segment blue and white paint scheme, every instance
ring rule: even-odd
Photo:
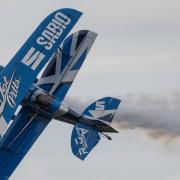
[[[99,133],[97,129],[90,126],[88,126],[84,124],[80,123],[76,123],[72,133],[71,142],[72,151],[75,156],[82,160],[84,160],[91,151],[97,144],[100,140],[101,139]]]
[[[95,102],[88,107],[83,113],[84,116],[90,119],[96,119],[108,122],[111,123],[113,119],[119,105],[121,101],[121,100],[114,98],[110,97],[106,97],[106,98],[101,99]]]
[[[47,91],[51,94],[55,96],[62,102],[69,89],[74,80],[82,65],[89,51],[97,36],[97,34],[91,31],[86,30],[82,30],[75,33],[74,33],[65,40],[63,44],[58,50],[57,54],[54,57],[49,64],[47,68],[44,72],[41,79],[38,82],[38,86]]]
[[[2,136],[7,126],[14,114],[17,108],[20,104],[40,72],[45,65],[60,45],[70,31],[76,23],[82,14],[82,13],[76,10],[70,9],[61,9],[56,11],[51,14],[46,18],[44,20],[38,27],[26,42],[12,59],[6,67],[1,71],[0,78],[0,135]]]
[[[71,140],[71,145],[73,154],[83,161],[101,139],[101,133],[110,140],[110,137],[103,133],[118,133],[110,124],[121,101],[115,98],[107,97],[99,100],[92,104],[81,114],[77,112],[72,108],[64,103],[64,99],[67,94],[90,50],[97,36],[95,32],[84,30],[78,31],[65,38],[83,13],[73,9],[61,9],[49,15],[39,26],[6,67],[0,67],[0,144],[0,180],[7,180],[12,174],[32,146],[47,126],[53,119],[74,125]],[[47,65],[40,79],[36,78],[47,63]],[[20,110],[15,113],[16,109]]]

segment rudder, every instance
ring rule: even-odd
[[[99,100],[90,105],[83,113],[83,117],[84,116],[90,119],[96,119],[108,122],[112,122],[113,119],[118,107],[121,102],[121,100],[114,98],[110,97],[106,97],[104,98]]]

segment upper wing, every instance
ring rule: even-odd
[[[82,13],[78,11],[71,9],[61,9],[54,12],[47,17],[39,26],[13,58],[7,66],[1,71],[0,76],[0,135],[2,136],[8,124],[15,112],[18,106],[26,95],[28,90],[31,86],[39,73],[54,53],[80,17]]]
[[[58,98],[62,101],[67,93],[76,76],[80,69],[88,53],[96,38],[97,34],[91,31],[86,30],[82,30],[73,34],[67,38],[64,42],[62,47],[53,58],[47,67],[43,74],[41,79],[38,81],[38,85]]]

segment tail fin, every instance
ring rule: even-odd
[[[86,124],[76,123],[72,133],[71,142],[71,146],[73,154],[77,157],[82,160],[84,160],[86,157],[98,143],[100,140],[100,136],[97,129],[95,129],[90,126],[84,125]]]
[[[82,160],[84,160],[86,157],[98,143],[100,140],[100,134],[102,134],[110,140],[112,139],[107,135],[103,133],[106,132],[117,133],[117,131],[110,126],[109,125],[112,121],[114,117],[116,111],[121,101],[121,100],[114,98],[110,97],[106,97],[97,101],[92,104],[83,112],[82,117],[83,118],[80,118],[78,123],[76,123],[72,133],[71,142],[72,151],[74,155]]]
[[[106,98],[101,99],[97,101],[92,104],[83,112],[83,116],[87,117],[89,119],[95,119],[105,121],[111,123],[113,119],[117,109],[121,101],[121,100],[114,98],[110,97],[106,97]]]

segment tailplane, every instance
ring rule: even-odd
[[[76,123],[72,133],[71,142],[71,146],[73,154],[77,157],[82,160],[84,160],[86,157],[98,143],[100,140],[100,136],[98,130],[93,128],[90,126],[84,124],[78,123]]]
[[[88,107],[82,114],[82,118],[79,119],[79,122],[76,123],[73,130],[71,140],[71,145],[73,154],[77,157],[82,160],[84,160],[87,156],[98,143],[101,139],[100,135],[102,135],[108,139],[109,140],[111,140],[111,137],[103,133],[119,133],[114,128],[110,126],[111,123],[118,108],[121,101],[121,100],[114,98],[110,97],[106,97],[95,102]]]

